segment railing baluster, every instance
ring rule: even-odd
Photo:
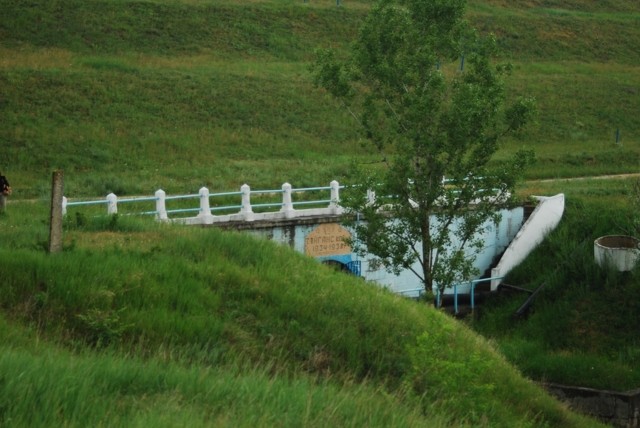
[[[339,185],[338,181],[334,180],[330,182],[330,189],[331,193],[330,198],[331,201],[329,206],[332,210],[334,214],[338,214],[339,208]]]
[[[114,193],[110,193],[107,197],[107,214],[117,214],[117,197]]]
[[[210,193],[208,188],[203,187],[199,189],[200,206],[200,210],[197,217],[201,219],[203,223],[207,224],[213,222],[213,217],[211,213],[209,197]]]
[[[155,192],[156,202],[156,210],[157,214],[156,215],[158,220],[164,221],[168,220],[168,216],[166,208],[166,192],[160,189]]]
[[[246,221],[254,221],[254,214],[251,207],[250,196],[251,192],[250,188],[247,184],[241,185],[242,200],[241,204],[242,208],[241,209],[241,213]]]
[[[292,186],[288,183],[284,183],[282,186],[283,198],[281,212],[285,213],[285,218],[292,218],[294,215],[294,210],[292,200]]]
[[[470,281],[470,297],[471,309],[474,310],[475,302],[474,293],[476,282],[474,281]]]

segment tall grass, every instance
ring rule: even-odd
[[[637,271],[622,273],[598,267],[594,259],[594,240],[603,235],[633,234],[633,214],[629,196],[632,180],[605,181],[581,180],[553,186],[563,188],[567,193],[567,206],[561,224],[525,262],[511,273],[505,282],[526,287],[532,290],[545,283],[526,319],[514,320],[514,313],[528,296],[521,294],[502,296],[483,308],[481,317],[473,322],[474,327],[483,334],[495,338],[508,358],[531,377],[542,380],[602,388],[622,390],[635,389],[640,382],[640,374],[636,369],[638,362],[638,306],[635,298],[639,284]]]
[[[372,385],[339,386],[311,377],[290,378],[273,376],[264,369],[249,367],[227,367],[187,366],[155,359],[142,360],[105,354],[101,355],[73,354],[45,346],[35,352],[3,345],[0,357],[0,375],[4,379],[0,394],[0,420],[4,426],[168,426],[324,426],[328,424],[365,426],[447,426],[444,416],[426,417],[387,394],[383,394]]]
[[[491,345],[443,313],[325,267],[285,247],[237,233],[215,229],[165,226],[119,217],[110,222],[89,218],[84,225],[66,225],[64,251],[54,255],[26,244],[44,225],[45,206],[35,210],[32,203],[11,203],[0,233],[14,238],[0,241],[3,274],[0,280],[0,309],[4,318],[0,333],[6,337],[2,370],[5,416],[29,424],[92,424],[110,416],[110,410],[122,408],[124,415],[169,425],[176,423],[218,424],[258,425],[272,425],[279,412],[283,425],[334,423],[359,425],[365,416],[371,419],[365,424],[528,426],[548,423],[576,426],[590,423],[573,415],[516,372]],[[245,414],[227,404],[230,400],[253,409]],[[25,413],[35,401],[42,402],[41,411]],[[78,403],[91,384],[95,384],[86,403]],[[78,356],[67,356],[58,346],[73,350]],[[28,222],[18,215],[28,211],[34,214]],[[445,354],[431,352],[448,342]],[[10,396],[31,397],[17,402],[8,401]],[[13,373],[22,373],[27,382],[20,382]],[[90,410],[92,400],[105,402]],[[368,411],[371,406],[380,408],[379,413]],[[14,328],[29,334],[15,335]],[[225,388],[239,390],[229,395]],[[265,402],[263,395],[275,395]]]

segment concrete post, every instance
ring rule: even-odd
[[[200,205],[200,211],[197,217],[200,218],[203,224],[209,224],[213,222],[213,217],[211,213],[210,204],[210,194],[208,188],[203,187],[199,189]]]
[[[62,220],[63,182],[63,170],[55,170],[52,175],[51,209],[50,216],[50,228],[49,253],[56,253],[62,251]]]
[[[160,189],[155,192],[156,202],[156,216],[157,220],[164,221],[168,220],[168,215],[166,209],[166,192]]]
[[[289,183],[285,183],[282,185],[283,197],[283,201],[281,211],[285,214],[285,218],[292,218],[294,214],[294,210],[292,202],[292,187]]]
[[[204,187],[203,187],[199,189],[200,207],[200,213],[197,215],[201,217],[203,216],[210,215],[210,209],[209,192],[208,188]]]
[[[107,202],[107,214],[111,215],[112,214],[117,214],[117,197],[114,193],[110,193],[106,198]]]
[[[330,184],[331,192],[330,200],[331,200],[329,207],[331,208],[333,213],[335,214],[339,214],[339,184],[336,180],[332,180]]]
[[[376,195],[375,191],[371,190],[367,190],[367,205],[370,206],[375,204],[376,200]]]
[[[67,205],[68,201],[66,197],[64,195],[62,198],[62,215],[65,216],[67,212]]]
[[[254,217],[250,201],[250,187],[246,184],[241,186],[242,199],[241,206],[241,213],[246,221],[253,221]]]

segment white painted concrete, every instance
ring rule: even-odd
[[[600,267],[605,268],[611,267],[620,272],[632,271],[640,258],[640,240],[634,237],[622,235],[610,235],[598,238],[594,242],[594,257],[596,262]]]
[[[501,220],[496,224],[490,221],[483,225],[481,239],[485,242],[485,246],[475,257],[474,266],[481,276],[491,265],[494,261],[507,247],[517,234],[523,222],[524,211],[522,207],[501,211]],[[397,275],[388,272],[377,263],[375,255],[368,255],[361,257],[354,253],[343,255],[317,257],[320,262],[331,260],[346,264],[350,262],[360,262],[362,277],[394,292],[411,297],[418,297],[424,290],[419,280],[410,270],[406,270]],[[274,227],[267,229],[254,229],[248,230],[249,233],[291,246],[298,252],[305,253],[305,237],[315,229],[318,224],[280,227]],[[469,293],[471,284],[465,283],[458,286],[457,292],[461,294]],[[417,262],[413,265],[414,270],[420,271],[419,263]],[[447,289],[444,294],[453,294],[453,289]]]
[[[497,266],[492,269],[491,277],[504,277],[515,267],[519,264],[529,255],[532,250],[540,244],[546,235],[556,227],[560,221],[564,212],[565,200],[564,194],[559,194],[551,197],[537,197],[539,202],[533,212],[512,241],[501,258]],[[495,292],[501,281],[499,280],[493,280],[491,286],[491,290]]]

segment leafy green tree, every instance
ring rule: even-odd
[[[354,189],[342,203],[349,212],[363,214],[367,222],[355,225],[357,238],[352,244],[360,251],[373,253],[387,270],[395,272],[410,268],[430,292],[435,283],[441,289],[473,276],[473,254],[483,245],[474,237],[489,219],[497,220],[498,209],[508,204],[517,179],[533,157],[532,152],[522,151],[506,162],[490,162],[498,147],[499,139],[507,133],[520,130],[533,114],[535,103],[531,98],[522,98],[506,106],[504,78],[511,70],[510,65],[494,63],[496,44],[493,36],[481,37],[464,20],[465,0],[380,0],[372,8],[348,57],[339,59],[333,50],[321,50],[312,68],[316,84],[341,100],[360,126],[364,136],[381,155],[385,168],[369,168],[362,180],[365,185]],[[374,189],[378,197],[371,198],[366,191]]]

